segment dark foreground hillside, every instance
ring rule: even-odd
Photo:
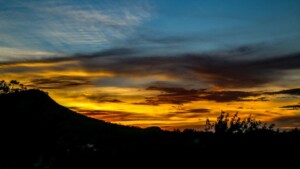
[[[0,133],[1,137],[0,142],[0,169],[5,168],[102,168],[117,166],[155,166],[161,162],[170,166],[176,166],[177,164],[194,165],[204,164],[209,161],[228,160],[246,160],[265,161],[264,158],[272,158],[274,163],[279,162],[273,159],[280,159],[290,157],[294,157],[292,153],[298,153],[300,149],[300,133],[296,131],[292,132],[281,133],[270,131],[266,131],[252,132],[244,134],[217,134],[201,132],[197,132],[193,130],[187,130],[183,132],[175,132],[163,131],[156,127],[144,129],[113,124],[102,121],[89,118],[72,111],[56,103],[45,93],[39,90],[30,90],[8,94],[0,94]]]

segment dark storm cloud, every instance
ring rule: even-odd
[[[264,95],[277,94],[283,94],[298,95],[299,89],[291,89],[274,92],[268,92],[254,91],[250,92],[242,91],[215,91],[204,89],[188,89],[177,87],[159,87],[151,86],[145,90],[154,90],[159,91],[162,93],[155,96],[150,97],[146,97],[144,102],[136,103],[135,104],[149,105],[172,104],[182,104],[189,103],[195,101],[203,101],[226,102],[234,102],[232,101],[248,102],[259,101],[257,102],[269,101],[269,98]],[[298,109],[300,105],[288,105],[281,108],[292,109]],[[254,97],[256,98],[249,98]]]
[[[89,80],[90,79],[82,77],[66,76],[56,76],[58,77],[46,78],[42,78],[32,79],[31,82],[32,84],[28,86],[30,87],[34,87],[42,89],[60,89],[72,87],[84,86],[88,86],[93,85]]]
[[[188,112],[195,113],[209,113],[210,111],[210,109],[200,108],[196,109],[192,109],[188,110]]]
[[[150,87],[146,89],[149,90],[157,90],[162,92],[163,93],[153,97],[149,97],[145,98],[145,100],[144,104],[152,105],[167,104],[182,104],[200,100],[199,93],[201,92],[198,90],[193,90],[195,89],[189,90],[182,88],[164,88],[154,87]]]
[[[300,95],[300,88],[295,88],[295,89],[281,90],[281,91],[270,93],[273,94],[281,94],[296,95]]]
[[[291,105],[283,106],[280,108],[291,110],[299,110],[300,108],[300,104],[295,104],[297,105]]]
[[[192,82],[182,81],[184,82],[180,82],[176,81],[178,82],[164,81],[153,81],[149,83],[148,82],[146,86],[158,86],[162,88],[180,88],[181,86],[185,86],[194,85],[190,83]]]
[[[161,91],[161,94],[151,97],[147,97],[145,98],[145,102],[139,103],[138,104],[152,105],[167,104],[182,104],[189,103],[195,101],[202,101],[206,100],[209,101],[222,102],[243,101],[254,101],[250,99],[249,100],[245,99],[245,98],[252,96],[258,96],[261,94],[257,92],[232,91],[211,91],[204,89],[199,89],[197,90],[193,89],[189,90],[182,88],[170,88],[152,87],[148,87],[147,90],[154,90]]]
[[[271,82],[277,80],[284,75],[282,72],[284,70],[300,68],[300,54],[293,54],[295,55],[283,56],[274,58],[270,58],[258,60],[250,60],[246,61],[238,60],[240,61],[232,60],[234,61],[222,60],[220,59],[216,61],[214,60],[210,63],[206,64],[206,66],[199,66],[195,64],[190,64],[189,68],[199,73],[205,73],[213,76],[207,79],[218,86],[231,87],[252,87],[257,86]],[[197,63],[197,61],[194,62]]]
[[[186,54],[188,55],[172,56],[166,56],[122,57],[120,56],[112,58],[105,62],[100,59],[91,59],[82,61],[82,67],[88,71],[99,71],[99,70],[112,72],[124,76],[145,76],[150,75],[163,74],[168,76],[185,80],[190,80],[212,84],[223,87],[254,87],[278,80],[284,75],[283,71],[287,70],[300,68],[300,55],[298,54],[255,60],[237,60],[224,57],[207,55],[208,54]],[[246,53],[249,49],[245,49]]]
[[[300,53],[271,57],[260,59],[258,55],[255,59],[232,59],[231,55],[246,55],[249,53],[255,53],[256,47],[252,48],[251,46],[244,46],[235,48],[224,53],[204,54],[190,54],[158,56],[147,56],[141,51],[134,49],[120,48],[107,50],[102,52],[91,54],[83,54],[61,58],[47,59],[43,62],[51,62],[74,61],[80,62],[73,66],[88,72],[97,72],[101,71],[114,73],[119,77],[141,77],[157,75],[164,75],[173,78],[179,79],[183,81],[194,81],[192,82],[219,86],[225,88],[230,87],[235,88],[254,87],[274,82],[285,76],[284,70],[300,69]],[[68,69],[72,68],[72,65],[67,65],[64,67],[53,67],[54,70]],[[23,67],[21,71],[26,71],[29,67]],[[43,68],[36,68],[31,71],[36,71]]]

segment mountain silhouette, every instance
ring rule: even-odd
[[[26,91],[18,92],[0,95],[1,116],[0,123],[0,128],[1,138],[0,142],[1,154],[0,166],[24,167],[24,166],[31,167],[42,168],[42,166],[49,166],[53,168],[57,168],[57,166],[74,167],[84,166],[86,169],[87,165],[99,165],[99,160],[103,163],[108,162],[104,159],[117,159],[125,161],[128,157],[143,160],[155,153],[155,158],[166,156],[175,151],[174,147],[181,142],[172,141],[173,133],[164,131],[157,127],[143,128],[125,126],[109,123],[84,116],[58,104],[48,96],[45,92],[38,90],[28,90]]]
[[[139,166],[139,164],[147,164],[147,166],[156,166],[162,163],[174,166],[184,163],[185,166],[207,162],[207,160],[222,160],[229,159],[242,160],[246,161],[250,158],[254,157],[263,161],[264,157],[268,154],[277,153],[277,155],[271,158],[275,159],[281,157],[278,153],[283,151],[286,157],[290,150],[299,151],[299,147],[300,135],[298,131],[284,132],[265,131],[251,132],[244,134],[220,134],[209,132],[202,132],[191,129],[187,129],[182,132],[178,131],[164,131],[157,127],[150,127],[145,129],[114,124],[90,118],[69,109],[58,104],[48,96],[45,92],[33,89],[19,92],[4,94],[0,94],[0,151],[0,169],[5,168],[84,168],[100,168],[109,165],[110,167],[119,166]]]

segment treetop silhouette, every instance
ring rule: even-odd
[[[16,80],[11,80],[8,84],[5,80],[1,80],[0,83],[0,93],[11,93],[23,91],[27,90],[27,87],[23,84]]]

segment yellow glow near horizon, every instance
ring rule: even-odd
[[[229,112],[232,115],[238,111],[241,118],[247,118],[250,114],[257,119],[262,121],[269,122],[274,118],[279,117],[283,115],[293,115],[293,111],[285,110],[277,108],[287,104],[291,104],[294,102],[287,102],[284,104],[280,102],[273,101],[267,102],[260,102],[256,101],[250,102],[231,102],[229,106],[228,103],[218,103],[211,101],[201,101],[193,102],[183,105],[181,110],[175,106],[171,104],[163,104],[158,106],[140,105],[136,105],[128,103],[93,103],[89,100],[81,100],[78,103],[74,97],[71,102],[69,98],[65,103],[61,101],[61,104],[71,107],[75,106],[82,109],[109,111],[120,111],[129,112],[133,115],[137,115],[141,114],[148,117],[144,119],[141,118],[137,120],[125,120],[127,119],[111,121],[111,119],[104,119],[100,116],[90,116],[92,117],[120,124],[138,126],[142,127],[157,126],[157,125],[165,129],[169,129],[182,128],[181,126],[192,126],[194,125],[196,129],[198,125],[204,125],[207,117],[213,120],[220,114],[221,111]],[[204,114],[199,113],[198,116],[192,113],[181,114],[179,113],[171,117],[167,117],[170,113],[183,111],[198,108],[204,108],[212,110],[211,112]],[[123,101],[132,101],[132,99],[123,98]],[[108,88],[104,91],[108,92]],[[117,89],[112,92],[118,91]],[[147,119],[151,116],[150,120]],[[123,91],[121,88],[119,91]]]
[[[154,126],[158,126],[164,129],[172,130],[177,128],[181,129],[186,128],[202,129],[207,118],[214,120],[223,111],[233,114],[239,111],[240,117],[245,118],[251,115],[261,121],[272,122],[273,119],[283,116],[295,116],[300,111],[294,110],[288,110],[279,108],[288,105],[294,105],[299,103],[299,98],[287,98],[283,95],[263,95],[258,97],[267,97],[270,101],[250,101],[259,98],[255,96],[248,97],[249,101],[218,102],[205,100],[194,101],[181,104],[169,104],[149,105],[145,104],[145,98],[154,97],[163,93],[159,91],[151,90],[146,90],[145,87],[130,87],[104,86],[97,84],[80,86],[72,86],[61,89],[60,88],[46,89],[50,96],[61,105],[72,108],[76,111],[94,118],[120,124],[144,127]],[[4,65],[0,66],[2,72],[1,79],[6,80],[17,79],[22,83],[36,86],[38,88],[39,84],[34,84],[33,79],[54,79],[58,78],[64,81],[66,77],[72,79],[85,78],[89,81],[98,80],[104,78],[117,78],[119,75],[109,72],[91,72],[85,71],[78,66],[78,69],[65,69],[61,70],[56,67],[71,64],[77,64],[77,62],[71,62],[67,61],[58,64],[50,63],[21,63],[13,65]],[[245,89],[228,89],[212,86],[210,90],[221,92],[233,90],[246,91],[276,91],[286,89],[281,86],[273,86]],[[135,84],[144,84],[141,82],[155,79],[166,80],[175,82],[176,79],[157,74],[150,77],[130,77],[131,82]],[[21,69],[25,68],[25,72],[20,73],[8,70],[19,67]],[[278,127],[288,128],[292,127],[287,124]],[[201,109],[207,109],[208,111],[201,112]],[[104,112],[97,115],[97,111]],[[43,70],[35,71],[40,68],[44,68]],[[89,111],[95,114],[88,114]],[[104,99],[102,101],[96,98]]]

